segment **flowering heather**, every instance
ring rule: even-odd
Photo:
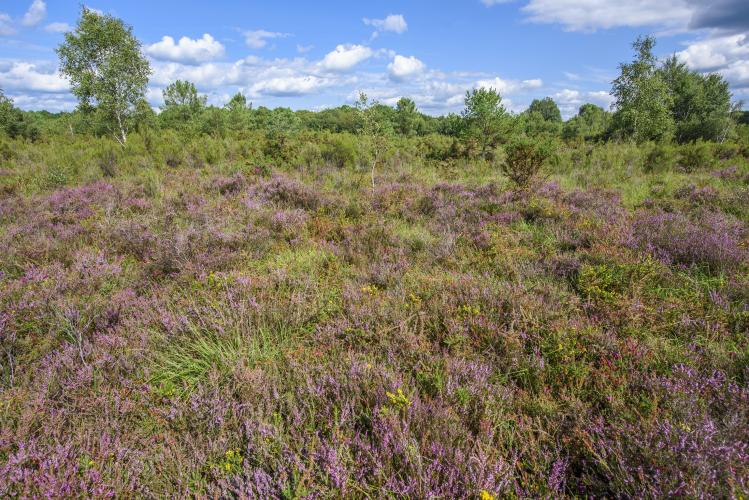
[[[646,251],[667,263],[686,265],[704,265],[715,271],[734,268],[747,262],[748,255],[746,245],[747,231],[745,225],[718,212],[707,210],[690,217],[681,213],[670,213],[662,211],[647,212],[643,211],[637,213],[633,222],[631,246]]]
[[[263,150],[253,141],[205,140],[186,146],[184,161],[167,166],[145,153],[127,150],[147,171],[120,168],[104,182],[98,166],[56,188],[39,180],[26,162],[11,163],[15,173],[30,182],[0,197],[0,497],[432,498],[737,498],[749,496],[749,382],[747,336],[749,329],[748,208],[741,164],[735,172],[655,173],[634,172],[632,146],[595,146],[589,166],[558,174],[537,189],[518,191],[486,163],[444,162],[406,152],[378,165],[373,189],[369,173],[352,166],[314,168],[314,161],[294,160],[294,140],[281,144],[289,162],[255,171],[249,165],[277,164],[278,158],[240,158]]]

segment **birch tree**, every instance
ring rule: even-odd
[[[60,62],[60,73],[69,79],[72,93],[79,99],[79,109],[86,113],[95,112],[107,129],[120,144],[124,146],[138,102],[144,98],[151,68],[141,49],[141,44],[132,33],[132,28],[118,18],[83,7],[76,28],[65,34],[65,40],[57,49]]]

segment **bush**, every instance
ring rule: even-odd
[[[356,165],[358,158],[356,142],[353,137],[347,134],[339,134],[335,136],[329,136],[325,141],[321,148],[321,154],[324,161],[329,165],[338,168],[352,168]]]
[[[419,139],[419,149],[425,158],[432,160],[437,160],[442,161],[447,160],[453,157],[455,151],[453,145],[455,141],[453,138],[437,134],[430,134]]]
[[[504,146],[506,156],[505,161],[499,164],[502,171],[516,187],[523,189],[528,187],[539,173],[544,164],[553,154],[553,148],[549,142],[537,142],[525,137],[514,139]]]
[[[104,177],[114,177],[117,172],[118,154],[113,145],[108,145],[99,152],[97,160],[98,165]]]
[[[656,143],[648,150],[643,160],[643,170],[648,173],[655,172],[662,172],[670,170],[673,166],[675,161],[675,151],[673,146],[667,143]]]
[[[682,146],[680,151],[679,162],[680,167],[687,172],[692,172],[698,169],[710,167],[713,161],[713,158],[709,143],[699,140]]]
[[[740,147],[738,144],[729,142],[719,143],[713,145],[713,153],[715,158],[719,160],[727,160],[732,159],[739,155],[740,151]]]

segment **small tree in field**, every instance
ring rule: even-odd
[[[195,85],[188,81],[177,80],[165,88],[162,93],[164,101],[164,109],[168,109],[174,107],[187,109],[192,114],[196,113],[206,106],[207,96],[199,94]]]
[[[360,133],[365,142],[365,146],[368,154],[371,158],[370,170],[371,176],[371,185],[373,192],[375,188],[375,172],[376,168],[383,158],[387,145],[387,140],[386,135],[388,131],[383,125],[376,114],[377,101],[370,101],[365,93],[361,92],[355,106],[359,114],[361,126]]]
[[[135,113],[137,103],[144,98],[149,76],[151,72],[150,65],[141,52],[141,43],[132,35],[132,28],[119,19],[108,15],[100,14],[83,6],[79,21],[74,31],[65,34],[65,40],[57,49],[60,62],[60,72],[70,80],[73,94],[78,98],[80,109],[85,112],[95,110],[120,144],[126,143],[131,119]]]
[[[479,88],[466,93],[464,102],[465,108],[462,114],[465,124],[465,131],[471,139],[476,140],[480,147],[481,156],[485,159],[489,157],[490,149],[496,145],[502,134],[507,128],[507,113],[501,102],[501,95],[494,89]]]
[[[207,96],[199,94],[195,85],[188,81],[177,80],[166,87],[162,92],[164,102],[160,119],[165,123],[179,126],[183,126],[188,122],[202,113],[206,109]]]
[[[520,189],[525,189],[529,187],[533,181],[538,175],[544,164],[553,154],[553,148],[549,142],[538,142],[523,136],[514,138],[504,146],[506,157],[504,161],[500,165],[501,170],[510,180],[514,185]]]
[[[416,133],[420,117],[415,103],[412,99],[405,97],[401,97],[396,104],[396,117],[398,132],[403,135],[410,136]]]

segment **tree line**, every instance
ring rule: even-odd
[[[600,141],[611,140],[672,142],[722,141],[735,134],[737,125],[747,121],[738,104],[733,104],[728,82],[720,75],[695,72],[673,56],[661,62],[654,55],[655,38],[649,36],[638,38],[633,45],[635,56],[631,62],[619,64],[619,75],[612,83],[611,94],[614,100],[611,111],[590,103],[583,104],[572,118],[564,122],[559,108],[551,97],[534,100],[528,109],[518,114],[508,113],[497,90],[480,88],[467,92],[462,113],[435,117],[420,112],[412,99],[403,96],[394,107],[365,101],[353,106],[345,105],[316,112],[283,108],[255,107],[239,92],[223,106],[210,106],[192,82],[177,80],[163,90],[163,104],[157,114],[145,99],[151,68],[131,27],[118,18],[83,7],[75,30],[65,34],[64,42],[57,48],[61,74],[69,78],[72,93],[80,104],[72,113],[22,112],[0,91],[0,128],[9,136],[35,140],[44,134],[67,132],[108,135],[124,146],[131,131],[164,128],[187,134],[223,135],[248,130],[261,130],[270,135],[287,134],[303,130],[311,130],[371,135],[398,135],[407,136],[439,134],[461,138],[477,156],[489,158],[496,147],[519,135],[532,138],[557,138],[569,141]]]

